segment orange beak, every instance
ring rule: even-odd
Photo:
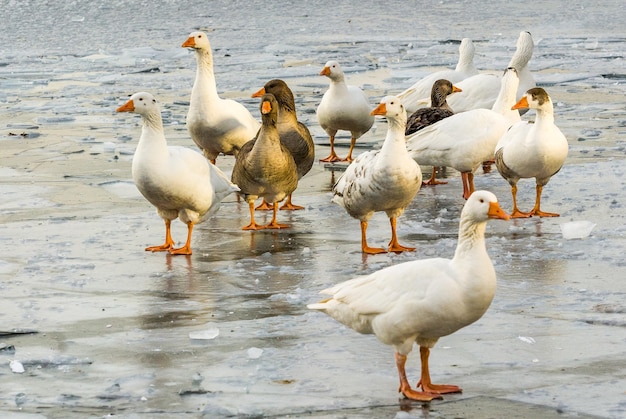
[[[509,220],[510,216],[505,212],[504,212],[497,202],[490,202],[490,205],[488,213],[488,217],[491,218],[496,219]]]
[[[528,108],[529,106],[526,96],[524,96],[511,108],[512,110]]]
[[[253,96],[250,96],[254,98],[257,97],[262,97],[266,92],[264,87],[258,91],[251,95]]]
[[[116,109],[118,110],[115,111],[120,112],[132,112],[135,110],[134,103],[132,99],[130,99],[123,105]]]
[[[458,92],[462,92],[462,89],[458,88],[457,86],[453,85],[452,92],[453,93]]]
[[[181,47],[186,48],[194,48],[195,46],[195,41],[194,37],[189,37],[181,46]]]
[[[331,72],[329,67],[324,67],[322,71],[320,73],[321,76],[330,76],[330,72]]]
[[[261,109],[261,113],[264,114],[269,114],[271,110],[271,105],[269,101],[264,101],[262,104]]]
[[[371,111],[370,115],[379,115],[383,116],[386,115],[386,103],[380,103],[375,109]]]

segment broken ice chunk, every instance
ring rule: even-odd
[[[519,337],[517,338],[526,343],[532,344],[536,343],[535,339],[531,337],[521,336],[517,336]]]
[[[15,360],[11,360],[9,365],[13,373],[17,373],[20,374],[25,372],[25,370],[23,364],[19,361]]]
[[[260,358],[263,352],[263,349],[255,347],[252,347],[248,349],[247,353],[248,357],[252,359],[256,359]]]
[[[560,224],[561,231],[563,235],[564,239],[568,240],[575,239],[582,239],[588,237],[596,224],[589,221],[574,221]]]
[[[210,329],[202,330],[203,331],[190,332],[189,335],[190,339],[195,340],[210,340],[216,338],[219,334],[219,329],[217,328],[208,328]]]

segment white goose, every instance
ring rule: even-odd
[[[499,93],[501,83],[501,76],[492,74],[482,73],[465,79],[458,83],[457,87],[463,91],[452,96],[448,100],[449,106],[457,113],[473,109],[480,108],[491,109]],[[515,52],[509,63],[508,67],[512,67],[517,70],[519,78],[519,84],[516,95],[516,100],[519,100],[525,93],[529,89],[536,86],[534,78],[528,67],[528,63],[532,56],[534,47],[534,43],[531,34],[523,30],[518,37]]]
[[[514,123],[520,121],[519,112],[511,110],[511,106],[515,103],[515,96],[519,80],[515,68],[508,68],[502,78],[500,92],[497,100],[492,109],[475,109],[461,113],[457,113],[406,137],[407,141],[407,148],[411,156],[421,165],[451,167],[461,172],[463,187],[463,196],[466,200],[474,190],[473,173],[484,161],[493,159],[496,145],[498,141],[507,129]]]
[[[421,79],[404,91],[397,95],[402,101],[409,113],[423,107],[431,106],[428,103],[434,82],[439,79],[445,79],[455,84],[478,73],[473,61],[475,52],[474,46],[472,42],[469,38],[464,38],[459,47],[459,58],[455,69],[448,69],[436,71]],[[455,108],[451,106],[453,111],[458,112]]]
[[[330,87],[324,94],[316,112],[319,124],[330,137],[330,155],[320,160],[324,162],[347,161],[352,161],[352,154],[356,140],[369,130],[373,124],[375,118],[370,115],[370,108],[369,101],[366,95],[359,87],[346,84],[344,73],[337,61],[328,61],[319,75],[330,77]],[[334,139],[338,130],[351,131],[351,144],[347,157],[343,159],[339,158],[334,149]]]
[[[166,232],[164,245],[147,247],[147,251],[168,251],[172,254],[192,255],[191,244],[192,232],[194,225],[204,221],[218,210],[221,201],[229,194],[240,190],[217,167],[209,163],[201,154],[188,148],[167,145],[164,133],[160,109],[153,95],[143,92],[135,93],[124,105],[118,107],[117,112],[133,112],[141,115],[143,124],[138,145],[132,161],[132,174],[135,184],[141,193],[156,209],[165,222]],[[170,230],[171,221],[179,217],[188,227],[186,245],[175,249]]]
[[[529,217],[533,215],[544,217],[553,217],[559,214],[540,211],[540,201],[543,187],[547,184],[551,177],[560,170],[568,155],[568,140],[554,123],[553,105],[549,96],[543,88],[532,88],[515,105],[512,109],[528,108],[536,110],[537,116],[534,123],[521,121],[511,127],[502,137],[496,146],[495,161],[499,172],[511,185],[513,204],[512,217],[517,218]],[[518,209],[516,200],[517,184],[520,178],[532,178],[536,178],[536,200],[533,209],[527,213],[522,212]]]
[[[206,158],[215,163],[217,156],[221,153],[228,155],[236,155],[243,144],[253,139],[261,125],[242,104],[231,99],[222,99],[218,95],[213,67],[213,58],[210,42],[205,32],[192,32],[181,47],[194,48],[197,61],[197,68],[195,81],[191,92],[190,105],[186,121],[189,133],[193,140],[202,150]]]
[[[398,243],[396,231],[396,220],[410,203],[421,187],[422,175],[418,164],[408,155],[404,135],[407,117],[405,109],[400,100],[392,95],[381,99],[379,106],[372,111],[372,115],[386,116],[388,123],[388,129],[386,137],[380,150],[372,150],[359,155],[349,166],[333,188],[334,196],[332,200],[345,208],[349,215],[360,220],[361,230],[361,248],[363,253],[372,254],[387,252],[382,248],[368,247],[366,233],[369,219],[376,211],[384,211],[390,219],[392,235],[388,251],[393,252],[411,251],[416,249],[403,246]]]
[[[439,394],[462,392],[458,386],[432,384],[429,369],[429,353],[440,337],[449,335],[481,318],[490,305],[496,291],[496,273],[486,250],[484,236],[487,220],[493,218],[507,220],[508,216],[499,206],[495,195],[487,191],[476,191],[466,203],[461,213],[457,247],[452,259],[436,258],[411,261],[388,267],[368,275],[350,280],[320,292],[331,296],[320,303],[308,305],[309,309],[321,310],[338,321],[360,333],[373,334],[383,343],[394,347],[397,368],[400,381],[399,391],[407,398],[424,401],[440,398]],[[408,355],[412,350],[414,343],[419,344],[421,359],[421,380],[417,385],[422,387],[423,392],[412,389],[406,377],[405,364]]]

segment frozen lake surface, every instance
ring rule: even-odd
[[[0,34],[0,257],[0,333],[0,347],[0,416],[22,418],[102,417],[159,418],[239,416],[244,417],[388,418],[502,417],[590,417],[621,418],[626,416],[626,67],[626,9],[622,1],[549,1],[534,5],[494,1],[310,2],[211,1],[61,2],[0,0],[4,26]],[[326,61],[336,59],[345,70],[348,82],[365,88],[373,108],[384,95],[398,93],[432,70],[456,65],[459,39],[470,36],[476,45],[475,63],[480,70],[500,71],[508,64],[520,31],[530,30],[536,45],[530,65],[536,80],[554,98],[556,122],[570,142],[568,162],[545,188],[542,206],[562,217],[489,223],[486,242],[498,275],[498,291],[491,307],[479,322],[439,341],[431,356],[433,380],[459,384],[465,391],[425,405],[399,400],[393,349],[305,308],[329,285],[415,258],[453,255],[462,201],[460,175],[449,168],[447,185],[423,188],[397,224],[401,242],[418,247],[416,253],[364,256],[360,253],[359,223],[330,201],[330,187],[339,174],[316,162],[293,196],[306,210],[278,216],[293,227],[283,231],[244,232],[240,229],[248,220],[248,209],[231,195],[214,217],[195,229],[191,258],[143,251],[163,238],[163,223],[131,183],[130,164],[139,134],[139,117],[114,112],[133,92],[150,91],[160,100],[169,143],[192,147],[184,122],[196,67],[193,54],[180,46],[190,31],[207,30],[212,44],[219,93],[242,102],[259,118],[258,100],[249,97],[271,78],[284,78],[295,93],[299,116],[315,136],[318,158],[328,154],[328,139],[317,123],[314,111],[329,83],[318,74]],[[511,209],[510,188],[496,171],[476,175],[476,188],[494,191],[506,211]],[[369,224],[371,244],[381,245],[389,240],[388,218],[378,213]],[[387,125],[378,118],[373,129],[361,138],[356,153],[381,144]],[[576,221],[596,224],[589,234],[572,240],[561,229]],[[520,181],[519,202],[523,210],[534,201],[534,181]],[[408,360],[409,379],[417,380],[420,361],[415,350]],[[182,240],[187,228],[177,220],[173,225],[174,239]],[[232,157],[221,157],[217,165],[229,173]],[[339,147],[347,147],[349,137],[338,137]]]

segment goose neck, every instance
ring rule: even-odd
[[[209,50],[201,49],[197,49],[195,52],[197,62],[198,70],[207,71],[213,73],[213,61],[212,52]]]
[[[160,112],[151,112],[142,116],[143,126],[144,131],[145,130],[161,132],[163,131],[162,117]]]
[[[544,108],[536,109],[536,115],[535,125],[540,126],[544,124],[554,124],[554,118],[553,109],[551,105]]]
[[[447,106],[446,95],[441,93],[439,90],[435,90],[431,92],[431,107],[435,108],[440,108],[445,107]]]
[[[461,219],[458,239],[458,244],[455,253],[455,259],[468,256],[469,255],[475,255],[477,252],[486,254],[486,248],[484,238],[486,227],[486,222],[477,222],[467,219]]]
[[[505,74],[502,80],[501,88],[492,109],[493,110],[502,114],[505,115],[511,111],[511,107],[515,104],[517,91],[519,85],[519,81],[518,77],[513,75]]]
[[[397,156],[397,149],[402,149],[407,152],[406,146],[405,135],[404,135],[406,127],[406,113],[403,118],[401,117],[387,117],[388,129],[386,137],[381,148],[381,153],[391,153]]]
[[[332,77],[331,80],[330,86],[336,88],[334,89],[338,89],[347,90],[347,85],[343,74],[339,74],[341,75],[333,75],[333,79]]]
[[[531,43],[525,43],[519,46],[511,59],[508,67],[515,67],[518,71],[522,71],[528,64],[532,56],[534,45]]]
[[[197,63],[197,68],[195,82],[194,84],[199,88],[197,89],[205,94],[209,93],[217,96],[217,91],[215,78],[214,74],[212,56],[210,52],[199,50],[196,51]]]

